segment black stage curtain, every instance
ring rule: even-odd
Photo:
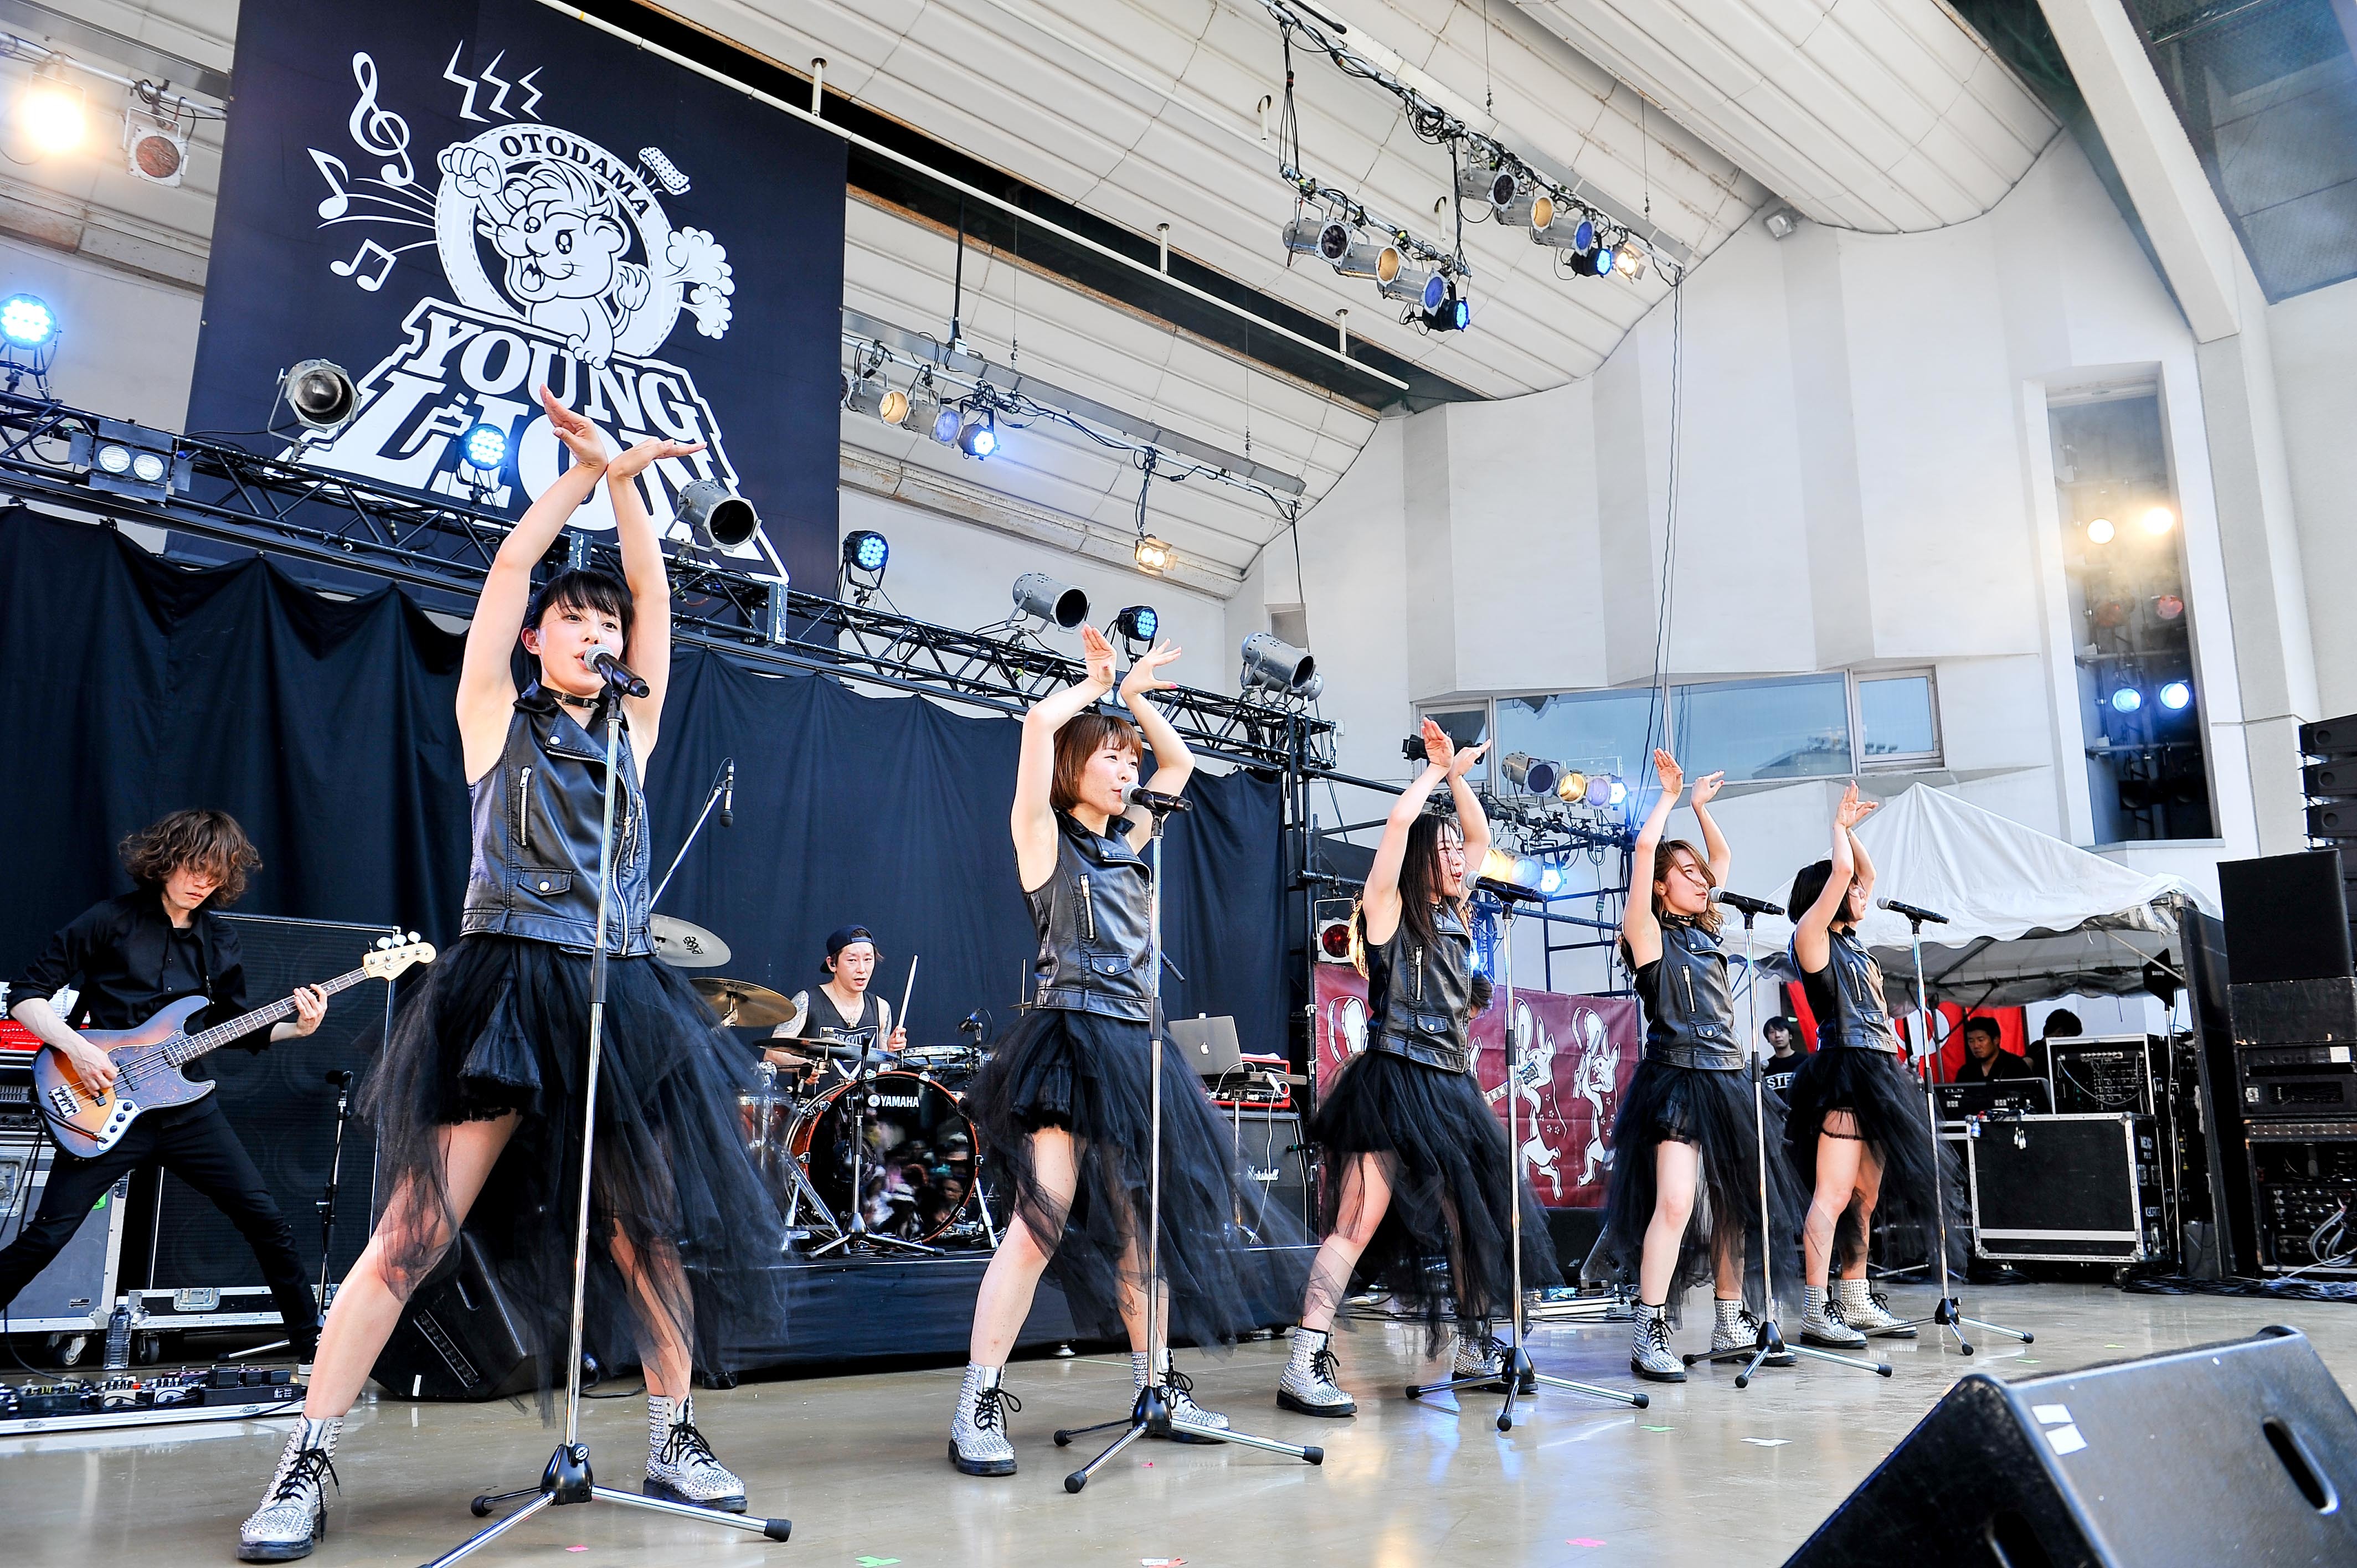
[[[232,811],[257,841],[265,860],[241,908],[254,913],[402,925],[446,944],[456,936],[468,865],[468,805],[452,708],[461,643],[392,588],[347,601],[320,597],[262,559],[195,570],[161,561],[106,530],[17,511],[0,523],[0,718],[13,755],[0,789],[13,843],[14,896],[0,903],[0,971],[18,967],[58,924],[127,884],[113,853],[121,837],[175,807],[208,803]],[[658,877],[685,838],[723,757],[737,761],[734,827],[707,822],[659,908],[716,931],[734,951],[722,972],[791,993],[817,983],[825,934],[844,923],[868,925],[885,955],[877,987],[898,1006],[910,953],[921,955],[910,1012],[912,1043],[951,1043],[970,1009],[985,1008],[996,1032],[1009,1027],[1034,945],[1005,828],[1017,744],[1014,720],[969,716],[921,699],[861,697],[829,677],[773,677],[702,650],[680,650],[649,783]],[[1166,950],[1184,980],[1165,976],[1170,1014],[1232,1013],[1245,1048],[1284,1052],[1280,788],[1240,773],[1197,779],[1167,842]]]

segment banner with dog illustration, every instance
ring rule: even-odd
[[[1611,1126],[1639,1059],[1642,1031],[1637,1004],[1631,998],[1581,996],[1518,989],[1512,1002],[1521,1060],[1514,1105],[1523,1170],[1543,1207],[1600,1208],[1611,1165]],[[1368,1023],[1365,981],[1351,965],[1321,962],[1317,966],[1316,1077],[1321,1097],[1335,1075],[1366,1047]],[[1505,1004],[1501,992],[1473,1023],[1477,1080],[1502,1123],[1506,1118]]]
[[[501,516],[518,516],[567,461],[536,400],[541,385],[597,424],[616,447],[653,435],[706,443],[704,452],[660,465],[641,480],[652,514],[673,540],[686,537],[673,501],[689,482],[716,478],[754,503],[763,528],[728,564],[825,592],[837,554],[837,397],[845,161],[841,141],[531,0],[386,0],[361,6],[243,0],[208,288],[188,424],[318,468],[459,499]],[[277,395],[283,371],[314,358],[343,367],[360,391],[354,416],[334,431],[305,430]],[[593,536],[615,526],[602,490],[572,521]]]

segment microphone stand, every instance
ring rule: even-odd
[[[1173,1438],[1168,1394],[1155,1369],[1156,1350],[1167,1330],[1160,1315],[1161,1287],[1158,1250],[1161,1179],[1163,1023],[1160,994],[1161,947],[1162,841],[1168,813],[1191,808],[1181,797],[1143,793],[1137,801],[1150,812],[1148,1007],[1149,1011],[1149,1213],[1145,1240],[1147,1378],[1127,1418],[1053,1433],[1058,1447],[1069,1446],[1075,1437],[1120,1426],[1126,1428],[1107,1448],[1063,1480],[1065,1491],[1077,1495],[1098,1470],[1140,1437]],[[1296,1445],[1226,1429],[1217,1434],[1189,1432],[1189,1438],[1231,1443],[1296,1457],[1316,1466],[1323,1464],[1322,1447]]]
[[[1964,1316],[1948,1268],[1948,1179],[1940,1144],[1939,1120],[1926,977],[1922,953],[1922,917],[1913,910],[1893,910],[1909,919],[1916,986],[1918,1040],[1923,1051],[1921,1074],[1926,1105],[1926,1131],[1931,1142],[1934,1176],[1935,1259],[1941,1294],[1931,1316],[1906,1320],[1910,1326],[1933,1325],[1943,1333],[1953,1332],[1961,1356],[1971,1357],[1975,1349],[1963,1331],[1965,1325],[2008,1336],[2026,1345],[2034,1343],[2033,1333]]]
[[[597,945],[592,956],[587,1058],[580,1105],[581,1148],[576,1245],[573,1265],[564,1435],[536,1486],[474,1498],[469,1511],[482,1519],[500,1503],[529,1495],[530,1500],[425,1566],[447,1568],[549,1507],[602,1501],[719,1525],[783,1541],[791,1537],[791,1520],[732,1513],[596,1484],[587,1444],[579,1439],[587,1256],[595,1144],[595,1108],[599,1083],[608,963],[608,918],[612,882],[614,803],[617,796],[620,694],[611,676],[607,693],[605,783],[600,841]]]
[[[715,807],[733,786],[734,760],[725,759],[708,792],[706,800],[691,830],[650,899],[650,911],[660,899]]]
[[[356,1076],[348,1069],[336,1069],[324,1074],[324,1082],[338,1088],[331,1163],[322,1197],[314,1203],[321,1217],[321,1267],[317,1293],[319,1312],[324,1315],[329,1305],[332,1240],[336,1224],[336,1208],[339,1182],[340,1162],[350,1106],[350,1093]],[[293,1346],[291,1337],[231,1353],[226,1359],[239,1359]],[[286,1325],[291,1333],[295,1326]]]
[[[1760,1224],[1760,1245],[1763,1295],[1759,1333],[1753,1347],[1684,1355],[1681,1359],[1688,1368],[1700,1362],[1741,1359],[1747,1363],[1735,1380],[1736,1388],[1743,1390],[1772,1354],[1793,1353],[1890,1377],[1894,1369],[1889,1361],[1878,1362],[1783,1340],[1776,1320],[1777,1304],[1772,1283],[1773,1249],[1766,1135],[1764,1070],[1753,1043],[1759,1039],[1755,910],[1737,905],[1744,918],[1746,982],[1748,1015],[1745,1040],[1754,1101]]]

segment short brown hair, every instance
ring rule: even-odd
[[[1067,811],[1078,801],[1080,779],[1091,759],[1109,740],[1144,758],[1144,745],[1140,733],[1128,718],[1092,709],[1076,715],[1058,732],[1050,804],[1056,811]]]
[[[128,872],[143,886],[161,886],[177,870],[193,865],[213,873],[219,883],[207,906],[225,907],[235,903],[245,891],[251,873],[262,865],[261,856],[238,822],[225,811],[210,809],[185,809],[171,813],[122,841],[118,850]]]

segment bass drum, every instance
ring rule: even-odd
[[[1004,1230],[1006,1204],[987,1184],[974,1126],[963,1111],[960,1097],[923,1074],[888,1070],[868,1080],[870,1101],[865,1149],[858,1155],[863,1180],[860,1202],[867,1230],[937,1245],[986,1247]],[[791,1147],[837,1222],[848,1228],[852,1219],[856,1082],[833,1085],[803,1107],[792,1129]],[[984,1225],[984,1203],[987,1202],[990,1225]]]

